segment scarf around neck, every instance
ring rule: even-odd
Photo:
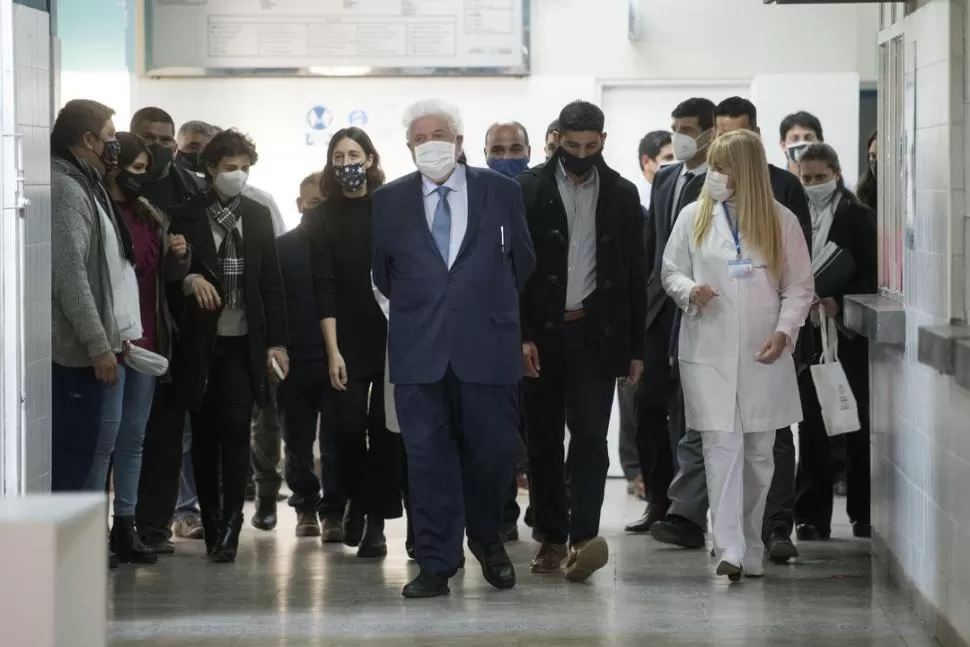
[[[239,196],[235,196],[229,203],[224,204],[214,198],[206,209],[208,215],[211,219],[223,232],[224,238],[218,250],[220,277],[224,291],[224,308],[238,309],[243,307],[243,279],[245,271],[245,264],[243,256],[242,238],[238,229],[239,215],[237,211],[240,200]]]

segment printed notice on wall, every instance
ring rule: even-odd
[[[527,30],[529,0],[147,0],[146,25],[150,38],[146,69],[149,75],[239,74],[294,73],[349,76],[408,74],[497,74],[519,75],[528,73]]]

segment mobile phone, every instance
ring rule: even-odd
[[[273,369],[280,381],[285,380],[285,375],[279,363],[275,357],[271,357],[271,365]]]

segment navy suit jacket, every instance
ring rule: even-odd
[[[523,375],[520,326],[519,295],[537,263],[526,221],[520,184],[488,169],[467,167],[468,224],[456,259],[450,270],[439,254],[428,225],[424,205],[421,174],[414,172],[382,187],[373,194],[373,276],[376,287],[390,300],[388,349],[390,380],[393,384],[432,384],[443,379],[449,366],[461,382],[492,385],[515,385]]]

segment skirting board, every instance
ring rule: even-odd
[[[871,543],[872,555],[887,571],[892,584],[898,588],[904,600],[912,606],[915,613],[927,626],[933,637],[944,647],[970,647],[968,639],[960,635],[948,619],[939,610],[918,588],[910,577],[905,573],[899,560],[889,549],[888,545],[874,528]]]

